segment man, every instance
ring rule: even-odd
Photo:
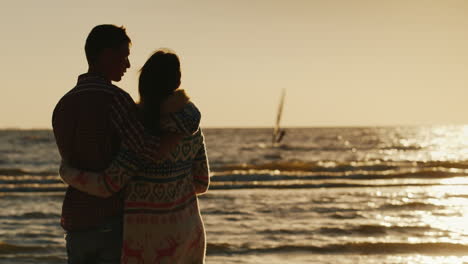
[[[54,133],[60,154],[71,166],[84,170],[103,171],[111,161],[123,142],[130,151],[155,159],[166,152],[177,143],[178,136],[168,136],[163,139],[147,134],[137,117],[137,108],[129,94],[110,82],[118,82],[130,66],[129,57],[131,41],[124,28],[113,25],[98,25],[92,29],[86,40],[85,51],[89,67],[88,72],[79,76],[77,85],[61,98],[54,110],[52,121]],[[100,198],[86,194],[72,187],[67,188],[62,208],[61,226],[68,232],[66,236],[68,263],[72,264],[119,263],[122,243],[122,232],[123,198],[121,193],[117,193],[109,198]]]

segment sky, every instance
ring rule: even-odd
[[[96,24],[112,24],[125,26],[132,41],[130,60],[132,66],[118,85],[138,100],[137,86],[138,70],[155,49],[163,47],[173,49],[181,59],[182,85],[202,112],[202,127],[273,127],[282,90],[287,91],[281,125],[288,127],[426,125],[451,124],[468,124],[468,0],[235,0],[113,1],[8,0],[1,3],[0,13],[1,47],[0,80],[0,128],[51,128],[51,115],[57,101],[76,84],[76,76],[87,71],[84,47],[86,36]]]

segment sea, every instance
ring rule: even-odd
[[[413,263],[429,264],[440,263],[468,263],[468,126],[448,125],[444,126],[298,128],[285,128],[286,133],[282,142],[272,145],[272,128],[204,128],[211,173],[211,185],[208,193],[198,197],[207,235],[207,263],[237,264],[340,263],[382,264]],[[60,159],[51,130],[9,130],[0,130],[0,264],[41,263],[66,263],[64,232],[59,225],[61,206],[66,186],[57,175]]]

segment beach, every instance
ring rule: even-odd
[[[208,193],[199,197],[199,202],[207,234],[207,263],[422,263],[468,263],[468,140],[468,126],[414,126],[406,127],[285,128],[287,132],[283,141],[275,147],[271,145],[272,128],[204,129],[212,174],[212,184]],[[60,160],[51,130],[0,130],[0,224],[0,263],[10,264],[27,263],[66,263],[64,233],[59,224],[61,204],[65,187],[57,175]]]

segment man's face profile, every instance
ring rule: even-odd
[[[117,48],[110,48],[103,51],[103,55],[105,64],[105,68],[107,69],[107,77],[112,81],[116,82],[120,81],[126,71],[126,69],[130,67],[129,56],[130,54],[129,45],[128,43],[124,43]]]

